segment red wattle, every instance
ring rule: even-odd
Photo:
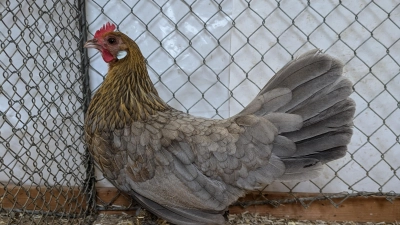
[[[105,62],[108,63],[114,60],[114,56],[107,50],[103,50],[102,53],[102,57]]]

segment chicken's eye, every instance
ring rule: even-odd
[[[115,44],[116,43],[116,39],[114,38],[108,38],[108,40],[107,40],[109,44]]]

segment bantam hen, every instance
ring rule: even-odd
[[[346,153],[348,144],[352,135],[352,122],[356,104],[348,97],[352,92],[352,83],[341,75],[343,66],[339,61],[317,51],[311,51],[288,63],[272,78],[249,105],[238,114],[226,119],[212,119],[196,117],[172,108],[160,98],[148,75],[145,59],[136,43],[125,34],[115,31],[116,26],[108,23],[95,33],[94,39],[87,41],[84,47],[98,49],[109,68],[107,76],[92,99],[86,115],[84,128],[88,149],[106,178],[120,190],[130,195],[145,208],[159,217],[176,224],[225,224],[223,215],[229,206],[247,192],[261,189],[274,181],[306,180],[317,177],[325,163],[343,157]]]

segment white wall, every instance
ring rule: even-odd
[[[339,7],[336,1],[313,1],[309,7],[305,1],[282,1],[278,10],[275,1],[261,0],[252,2],[250,11],[245,1],[224,1],[221,5],[223,12],[218,10],[218,5],[211,1],[161,1],[141,1],[132,5],[134,14],[124,1],[87,1],[87,19],[89,23],[89,39],[105,22],[112,21],[119,25],[118,29],[136,40],[148,61],[150,76],[163,99],[176,108],[201,116],[217,118],[226,118],[240,111],[258,92],[273,74],[292,58],[308,50],[319,48],[347,63],[343,74],[355,83],[355,91],[352,95],[357,104],[354,134],[347,156],[330,163],[322,176],[310,182],[294,183],[274,183],[265,189],[271,191],[293,191],[316,192],[369,191],[400,192],[400,179],[393,174],[399,171],[400,159],[400,145],[398,139],[400,132],[400,108],[400,79],[399,72],[400,32],[399,27],[400,9],[395,0],[379,1],[379,6],[364,0],[346,1]],[[17,118],[15,111],[5,104],[5,97],[0,95],[0,109],[13,126],[20,127],[27,126],[28,133],[13,133],[9,125],[0,119],[2,138],[11,138],[11,149],[20,149],[24,158],[19,162],[0,145],[0,153],[13,169],[15,176],[24,177],[23,161],[42,163],[44,157],[36,154],[36,148],[24,149],[21,145],[34,141],[40,144],[40,149],[47,145],[51,155],[72,154],[67,161],[75,160],[76,151],[81,151],[82,145],[63,151],[68,142],[54,148],[58,133],[48,131],[46,127],[61,126],[61,130],[66,129],[70,121],[59,121],[57,114],[72,114],[73,120],[82,121],[82,114],[72,107],[75,102],[56,99],[50,105],[31,94],[35,97],[25,96],[24,106],[34,114],[40,114],[44,119],[37,123],[38,129],[43,129],[45,135],[42,139],[35,133],[27,112],[21,111],[21,119]],[[91,57],[90,86],[94,91],[102,81],[107,71],[107,65],[95,50],[88,50]],[[10,79],[19,89],[15,92],[9,84],[1,82],[6,94],[24,92],[25,84],[19,77],[14,76]],[[22,64],[24,56],[17,54],[10,56],[2,52],[0,57],[3,68],[11,57],[13,64]],[[32,65],[32,80],[39,80],[41,67]],[[0,181],[8,181],[10,170],[2,166]],[[45,179],[62,180],[61,174],[45,174],[41,177]],[[58,79],[66,79],[65,70],[54,70]],[[81,134],[77,132],[68,139],[75,143]],[[103,178],[97,186],[111,186]],[[50,23],[49,33],[53,34],[55,25]],[[54,105],[61,105],[62,112],[55,111]],[[25,155],[26,150],[32,153],[31,159]],[[192,4],[192,13],[188,13],[188,4]],[[5,49],[12,52],[15,47],[11,45]],[[36,174],[35,182],[44,182]],[[51,85],[57,85],[50,78],[46,77]],[[55,162],[44,161],[51,164],[56,169]],[[97,171],[97,178],[101,179],[101,174]],[[163,5],[161,14],[158,4]],[[233,18],[236,26],[231,28]],[[231,54],[235,60],[231,64]],[[18,110],[23,106],[13,106]],[[55,55],[56,62],[60,56]],[[20,139],[26,140],[21,144]],[[191,46],[187,38],[191,39]],[[79,63],[78,59],[72,63]]]
[[[0,53],[0,83],[2,92],[0,92],[0,157],[0,185],[63,185],[67,186],[80,185],[85,176],[85,170],[82,161],[83,148],[82,135],[83,114],[80,100],[83,96],[81,92],[82,81],[79,71],[80,58],[76,37],[80,37],[77,24],[68,22],[74,15],[69,14],[75,10],[65,1],[61,1],[56,4],[51,2],[37,1],[33,4],[27,1],[20,4],[16,1],[8,1],[9,5],[7,10],[5,2],[0,3],[1,20],[0,27],[1,48]]]
[[[353,191],[400,191],[400,182],[398,177],[394,176],[394,170],[398,171],[400,163],[400,146],[396,139],[400,132],[400,111],[397,104],[400,99],[400,76],[396,76],[399,70],[400,31],[393,21],[400,16],[400,6],[393,10],[397,1],[379,1],[379,7],[367,1],[346,1],[343,6],[337,6],[337,1],[313,1],[311,6],[307,6],[305,1],[282,1],[278,10],[276,1],[252,1],[250,11],[245,1],[226,1],[221,4],[223,12],[218,11],[218,5],[211,1],[198,1],[192,5],[192,13],[187,14],[189,5],[194,1],[175,1],[158,1],[162,7],[163,15],[157,5],[151,1],[142,1],[132,9],[135,15],[130,13],[130,9],[122,3],[107,4],[104,8],[104,14],[99,16],[100,8],[97,4],[104,5],[103,1],[88,4],[88,13],[89,29],[92,35],[102,24],[111,20],[119,25],[118,29],[137,41],[148,61],[151,77],[164,100],[178,109],[186,110],[195,115],[218,118],[226,118],[238,112],[253,98],[272,75],[290,60],[292,54],[296,56],[308,50],[319,48],[347,63],[343,74],[355,83],[355,92],[352,96],[357,103],[354,135],[349,147],[349,153],[343,158],[330,163],[321,177],[310,182],[294,183],[274,183],[265,189],[271,191],[287,191],[290,187],[293,191],[308,192],[332,192]],[[97,70],[91,69],[92,87],[96,87],[101,81],[99,74],[106,74],[107,66],[95,51],[90,51],[93,56],[91,66]],[[107,182],[103,180],[97,186],[109,186]],[[148,26],[149,32],[140,20],[146,23],[153,19]],[[201,91],[205,93],[206,101],[201,99]],[[387,12],[391,12],[391,19],[387,20]],[[230,64],[231,60],[230,55],[234,55],[234,63]],[[236,27],[231,29],[232,17]],[[192,46],[183,35],[191,39]],[[207,66],[202,65],[204,56]],[[175,66],[172,57],[177,57]],[[174,28],[174,23],[178,23],[178,29]],[[233,98],[229,98],[230,90],[233,94]],[[251,45],[246,44],[249,36]],[[354,21],[356,13],[359,21]],[[158,41],[162,39],[162,49]],[[221,83],[217,83],[217,73]],[[218,115],[213,107],[218,107]],[[296,24],[291,26],[293,18]],[[172,99],[174,91],[176,99]],[[382,118],[387,122],[384,126]],[[369,143],[366,136],[370,136]],[[191,85],[198,87],[199,91]]]

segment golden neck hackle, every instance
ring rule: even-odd
[[[170,108],[159,96],[148,75],[145,60],[136,44],[129,39],[123,43],[127,43],[127,50],[128,54],[125,58],[118,60],[109,64],[109,71],[103,83],[94,96],[90,105],[87,116],[88,119],[96,120],[98,124],[106,129],[121,128],[135,121],[143,121],[158,111],[163,111]]]

